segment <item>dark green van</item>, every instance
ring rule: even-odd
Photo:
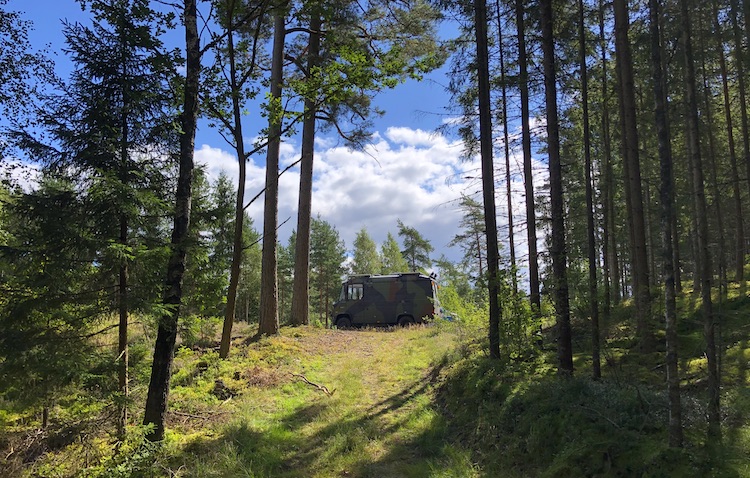
[[[339,298],[333,305],[331,323],[340,328],[344,328],[354,325],[406,325],[424,322],[440,315],[440,308],[437,296],[437,286],[433,277],[418,273],[401,273],[386,275],[353,275],[343,284]]]

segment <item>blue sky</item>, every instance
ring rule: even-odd
[[[382,243],[388,232],[397,233],[397,218],[417,229],[435,248],[434,259],[443,254],[453,260],[459,260],[460,251],[446,247],[458,230],[461,214],[455,205],[462,193],[474,194],[479,192],[477,179],[466,179],[478,175],[478,158],[468,162],[460,161],[462,145],[454,138],[433,132],[449,118],[446,113],[449,99],[445,91],[447,66],[419,81],[410,80],[392,90],[380,93],[373,102],[386,113],[374,120],[375,132],[372,143],[362,152],[348,151],[333,137],[320,135],[316,141],[315,178],[313,197],[313,214],[318,214],[337,228],[350,250],[357,231],[364,227],[377,243]],[[74,0],[44,0],[34,1],[10,0],[7,9],[24,12],[24,18],[34,21],[34,30],[28,34],[34,48],[41,48],[47,45],[61,75],[65,76],[70,67],[62,50],[64,43],[61,20],[88,22],[88,16]],[[232,151],[216,132],[203,124],[199,129],[196,140],[196,160],[205,166],[214,178],[222,171],[236,179],[237,163]],[[280,230],[280,240],[284,243],[296,223],[299,172],[292,168],[280,181],[279,220],[288,222]],[[253,197],[263,186],[265,157],[257,156],[250,159],[245,197]],[[299,139],[290,137],[282,146],[281,168],[299,158]],[[519,224],[523,211],[523,183],[518,171],[514,171],[514,216]],[[262,119],[250,112],[246,120],[249,139],[263,126]],[[261,227],[262,201],[248,208],[257,228]],[[507,223],[506,201],[503,197],[498,203],[498,220],[501,225]],[[516,244],[519,256],[526,252],[525,244]],[[516,230],[516,238],[525,237],[525,230]],[[513,167],[521,162],[514,151]],[[498,183],[498,192],[504,191],[504,185]],[[540,176],[537,186],[544,180]]]

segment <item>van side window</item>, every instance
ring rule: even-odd
[[[348,287],[348,300],[358,300],[362,299],[363,295],[363,284],[350,284]]]

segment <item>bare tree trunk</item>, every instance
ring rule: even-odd
[[[508,232],[512,287],[514,295],[518,295],[518,287],[514,235],[512,194],[510,166],[510,149],[508,129],[507,102],[506,67],[504,56],[504,47],[503,43],[500,1],[496,0],[500,68],[501,78],[501,93],[504,143],[505,165],[506,192],[508,216]]]
[[[312,98],[305,98],[305,114],[303,125],[298,211],[298,215],[292,299],[291,324],[296,325],[305,325],[309,323],[309,284],[310,240],[313,170],[315,130],[316,120],[316,101]],[[310,30],[308,48],[308,73],[317,65],[320,48],[320,40],[321,18],[317,15],[313,15],[310,24]]]
[[[119,267],[118,292],[119,323],[118,328],[118,385],[122,401],[119,406],[118,437],[122,442],[125,438],[125,433],[128,420],[128,404],[129,390],[128,383],[129,367],[128,332],[129,310],[128,283],[129,275],[127,258],[123,258]],[[128,120],[130,105],[130,96],[128,89],[127,82],[125,82],[122,97],[123,101],[121,113],[120,168],[120,180],[124,183],[128,182],[128,175],[127,166],[129,155],[129,125]],[[128,219],[125,213],[121,211],[119,219],[119,241],[122,247],[126,248],[128,244]],[[123,77],[128,74],[123,64]],[[123,49],[127,48],[123,40]]]
[[[724,50],[725,46],[720,35],[716,35],[716,49],[719,56],[719,60],[722,82],[723,103],[725,116],[730,165],[732,188],[732,199],[734,207],[736,229],[735,240],[735,280],[742,281],[744,274],[744,228],[740,187],[740,181],[737,162],[736,146],[734,136],[733,118],[731,110],[731,99],[729,90],[728,71]],[[713,14],[713,25],[716,32],[721,32],[717,1],[712,0]]]
[[[246,181],[247,161],[246,154],[244,150],[244,140],[242,124],[242,108],[238,94],[232,94],[233,136],[238,159],[238,166],[239,176],[236,197],[232,254],[232,260],[230,268],[230,279],[227,292],[227,300],[219,354],[220,358],[227,358],[230,349],[232,328],[235,319],[237,295],[241,270],[243,250],[243,235],[245,211],[244,206],[244,197]],[[233,22],[235,2],[230,2],[227,16],[229,23],[227,30],[228,61],[230,68],[230,88],[233,93],[238,92],[240,87],[236,69],[236,54],[234,40],[234,27]]]
[[[672,215],[672,228],[671,226],[673,242],[673,258],[675,282],[675,290],[677,294],[681,294],[683,289],[682,287],[681,272],[681,264],[680,245],[677,215],[676,213]],[[674,184],[674,169],[672,169],[673,173],[672,183]]]
[[[588,75],[586,61],[586,52],[585,17],[583,0],[578,0],[579,19],[578,31],[579,41],[581,88],[581,95],[583,123],[583,135],[584,149],[587,228],[588,275],[589,285],[589,297],[591,320],[592,357],[592,375],[594,379],[601,378],[601,372],[599,318],[599,310],[597,284],[597,275],[596,271],[598,267],[595,237],[592,173],[588,90]]]
[[[194,148],[198,111],[198,104],[201,52],[197,24],[197,11],[196,0],[184,0],[184,16],[187,62],[181,123],[179,171],[175,201],[174,223],[171,241],[171,253],[167,271],[164,300],[165,310],[159,321],[144,417],[144,425],[153,425],[153,429],[146,435],[149,441],[161,441],[164,436],[169,389],[182,293],[182,285],[187,253],[187,241],[190,222],[194,163]]]
[[[675,185],[674,158],[670,155],[672,162],[672,167],[670,168],[672,172],[671,185],[672,183],[672,191],[673,210],[671,227],[672,239],[673,261],[673,266],[675,289],[675,295],[682,294],[683,290],[682,281],[682,266],[680,244],[680,231],[678,221],[678,212],[675,208],[674,203],[674,197],[676,196]],[[667,77],[666,73],[668,70],[667,55],[661,55],[661,69],[664,87],[664,100],[666,109],[667,95]],[[669,117],[665,115],[667,132],[667,136],[671,139]],[[659,35],[659,40],[663,46],[666,44],[664,38],[664,33],[660,28]],[[659,20],[663,25],[666,21],[663,11],[659,11]],[[671,151],[671,142],[670,144],[670,153]]]
[[[708,440],[712,443],[721,443],[720,408],[720,383],[716,361],[715,328],[711,292],[711,265],[708,247],[708,235],[707,212],[700,147],[699,124],[694,64],[691,37],[691,28],[687,0],[681,0],[682,42],[686,72],[685,76],[687,104],[688,142],[690,159],[693,166],[693,195],[696,208],[697,235],[701,286],[702,311],[704,318],[704,332],[706,344],[709,401],[707,413],[708,419]]]
[[[649,0],[651,51],[651,62],[654,90],[655,116],[660,166],[660,187],[662,260],[664,288],[667,384],[669,403],[669,445],[673,447],[681,447],[683,443],[682,414],[678,362],[678,343],[673,254],[672,227],[674,213],[674,191],[671,143],[667,117],[666,90],[662,66],[662,52],[660,28],[660,9],[659,0]]]
[[[527,236],[529,255],[528,260],[530,299],[530,303],[533,313],[537,315],[541,314],[541,301],[535,212],[533,179],[531,163],[531,142],[530,123],[527,55],[525,37],[524,0],[516,0],[516,20],[518,41],[519,63],[519,86],[521,102],[522,144],[526,210]]]
[[[125,429],[127,425],[128,417],[128,410],[127,403],[129,395],[128,378],[129,373],[128,328],[129,311],[128,300],[128,265],[127,260],[123,260],[119,268],[118,299],[119,316],[118,333],[118,387],[120,392],[122,401],[119,407],[118,434],[120,440],[125,439]],[[120,235],[119,240],[121,245],[127,246],[128,240],[128,222],[125,214],[120,214]]]
[[[607,67],[608,63],[605,33],[604,8],[604,1],[600,0],[598,9],[599,17],[599,30],[601,41],[602,87],[602,126],[603,160],[604,164],[602,168],[603,180],[602,188],[603,204],[603,254],[605,274],[605,299],[604,310],[605,318],[609,316],[612,301],[617,305],[620,301],[620,286],[619,271],[615,225],[613,172],[610,133],[608,73]]]
[[[743,56],[742,40],[738,23],[738,9],[737,0],[730,0],[731,10],[730,14],[732,26],[734,45],[734,52],[735,70],[738,85],[740,106],[741,129],[743,144],[743,154],[744,162],[747,167],[747,183],[749,191],[750,189],[750,123],[747,112],[746,83]],[[736,279],[740,284],[742,291],[745,287],[744,274],[744,263],[745,259],[744,255],[746,248],[743,240],[742,256],[737,259],[743,265],[736,270],[738,274]],[[744,2],[746,7],[748,2]]]
[[[547,121],[547,135],[549,162],[550,200],[551,206],[551,239],[550,252],[552,263],[555,297],[556,321],[558,336],[558,374],[568,376],[573,374],[572,343],[567,275],[567,265],[564,216],[564,203],[559,140],[554,46],[552,0],[542,0],[540,3],[544,77]]]
[[[728,282],[727,273],[726,250],[724,219],[724,213],[721,203],[721,194],[718,184],[718,174],[716,160],[717,151],[714,138],[713,124],[714,124],[712,107],[711,102],[712,93],[706,76],[705,55],[702,58],[702,73],[705,109],[707,134],[708,140],[708,156],[709,160],[708,164],[710,177],[710,189],[712,192],[714,209],[716,216],[716,221],[718,237],[718,261],[719,293],[722,298],[726,297]],[[701,35],[700,45],[703,52],[706,48]]]
[[[633,65],[630,44],[628,36],[629,22],[626,0],[614,0],[616,49],[621,91],[621,112],[623,128],[623,140],[624,162],[626,173],[626,199],[630,216],[631,238],[633,289],[636,307],[636,331],[639,341],[639,347],[642,352],[651,352],[654,347],[654,340],[650,314],[649,276],[646,243],[639,153],[638,148],[638,137],[634,90]]]
[[[491,357],[496,359],[500,357],[499,342],[499,323],[501,315],[501,310],[499,300],[499,279],[498,275],[499,257],[497,234],[492,137],[490,85],[488,59],[487,13],[485,0],[474,0],[475,30],[477,49],[477,60],[479,91],[480,142],[485,226],[487,245],[489,308],[489,352]]]
[[[280,103],[282,82],[285,33],[285,11],[286,5],[280,5],[274,13],[274,38],[273,42],[270,93],[272,105],[269,117],[269,142],[267,147],[266,170],[266,184],[264,214],[264,227],[262,253],[260,316],[258,335],[276,335],[279,329],[278,290],[278,258],[277,254],[278,220],[278,173],[282,112],[277,110],[282,107]]]

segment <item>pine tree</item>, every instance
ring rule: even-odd
[[[351,266],[351,272],[354,274],[380,274],[382,267],[381,259],[378,253],[377,246],[367,232],[366,228],[363,227],[357,234],[354,243],[353,260]]]
[[[667,386],[669,401],[669,446],[681,447],[683,442],[682,413],[678,359],[677,314],[673,254],[672,224],[675,213],[674,200],[673,163],[669,128],[668,128],[665,84],[662,66],[662,50],[660,20],[660,0],[649,0],[651,54],[651,62],[653,81],[653,88],[660,169],[660,196],[662,239],[662,262],[664,289],[666,352]]]
[[[197,7],[196,0],[184,0],[183,20],[185,28],[186,54],[186,76],[182,91],[182,110],[180,116],[179,167],[175,197],[174,218],[171,241],[171,249],[165,283],[165,292],[163,300],[164,312],[160,318],[154,351],[152,367],[143,421],[144,425],[153,427],[146,437],[152,441],[160,441],[164,438],[165,422],[176,337],[182,299],[182,285],[187,253],[191,213],[192,186],[194,163],[195,137],[198,115],[199,83],[201,67],[201,53],[197,22]]]
[[[572,344],[567,272],[567,257],[566,252],[562,180],[556,83],[556,73],[553,28],[553,13],[551,0],[543,0],[541,4],[541,16],[542,46],[544,54],[545,93],[547,120],[547,139],[549,159],[551,218],[551,240],[550,253],[552,260],[558,351],[558,375],[572,375],[573,371]]]
[[[281,103],[283,72],[286,9],[287,4],[277,5],[273,14],[274,28],[269,104],[267,105],[269,122],[268,134],[269,138],[266,154],[266,179],[262,244],[261,294],[258,336],[277,334],[279,329],[278,294],[278,259],[277,252],[279,151],[280,147],[283,115]]]
[[[345,271],[343,264],[346,257],[346,251],[344,243],[340,238],[338,231],[330,224],[318,217],[311,223],[311,252],[310,256],[311,272],[311,305],[313,310],[318,312],[319,319],[322,323],[327,319],[330,306],[337,296],[341,285],[342,277]]]
[[[398,234],[402,237],[403,243],[402,255],[411,269],[410,270],[416,272],[431,267],[432,263],[429,255],[434,249],[428,240],[424,239],[418,231],[414,228],[406,225],[399,219],[397,222],[399,231]]]
[[[150,9],[146,0],[109,2],[96,0],[86,4],[94,19],[90,27],[80,23],[65,23],[64,28],[68,53],[75,67],[67,84],[61,84],[62,93],[47,95],[36,129],[14,131],[10,138],[34,161],[40,162],[56,174],[67,175],[78,183],[90,216],[82,228],[90,228],[93,236],[99,243],[96,257],[92,257],[100,273],[99,284],[112,285],[115,296],[109,306],[119,315],[118,378],[121,399],[119,426],[121,436],[128,419],[125,405],[128,392],[128,321],[132,309],[147,309],[157,300],[152,288],[132,286],[140,280],[130,269],[136,265],[146,276],[153,264],[145,265],[154,248],[142,236],[154,218],[162,214],[169,169],[165,155],[171,153],[173,112],[168,82],[174,55],[161,52],[162,44],[158,35],[167,20],[165,16]],[[53,144],[46,144],[34,135],[40,129],[51,138]]]
[[[390,231],[387,235],[386,240],[381,245],[380,254],[382,261],[382,274],[388,274],[406,272],[409,270],[409,265],[401,252],[400,246]]]

